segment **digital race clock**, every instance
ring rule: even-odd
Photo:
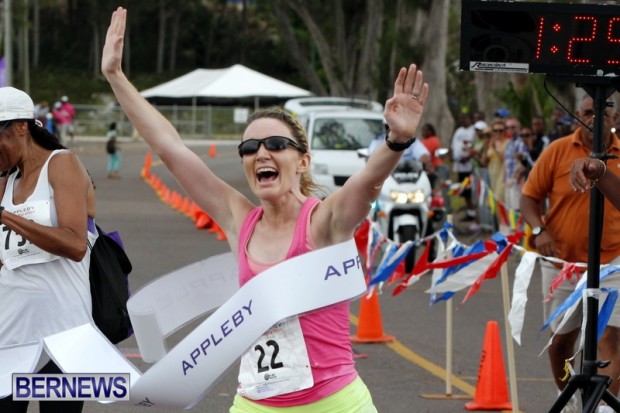
[[[566,75],[620,76],[620,5],[542,3],[463,0],[461,24],[461,54],[460,69],[470,71],[520,72]]]

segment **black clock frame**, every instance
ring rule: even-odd
[[[620,74],[620,5],[539,3],[468,0],[463,0],[461,22],[461,52],[460,69],[470,71],[515,72],[532,73],[549,73],[561,75],[613,76]]]

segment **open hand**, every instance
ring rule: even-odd
[[[102,55],[101,66],[102,73],[106,78],[111,75],[121,72],[121,68],[123,49],[123,45],[126,23],[127,10],[119,6],[116,11],[113,12],[110,25],[108,29]]]
[[[416,64],[411,64],[408,69],[402,67],[395,81],[393,97],[387,100],[385,105],[384,116],[390,128],[392,140],[399,142],[405,142],[414,136],[421,119],[429,88],[428,84],[423,82],[423,74],[421,70],[417,70]]]

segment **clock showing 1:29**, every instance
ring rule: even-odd
[[[462,4],[461,35],[461,70],[472,70],[606,76],[620,75],[620,6],[608,5],[513,2],[496,2],[464,0]]]

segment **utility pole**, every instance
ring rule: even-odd
[[[12,30],[12,23],[11,0],[4,0],[4,16],[5,36],[4,43],[5,73],[5,86],[12,86],[13,82],[12,75],[13,62],[12,61],[12,37],[13,39]]]
[[[27,23],[29,20],[28,12],[29,8],[29,0],[24,0],[24,16],[23,37],[23,59],[24,81],[24,91],[30,95],[30,72],[29,33],[29,28]]]

